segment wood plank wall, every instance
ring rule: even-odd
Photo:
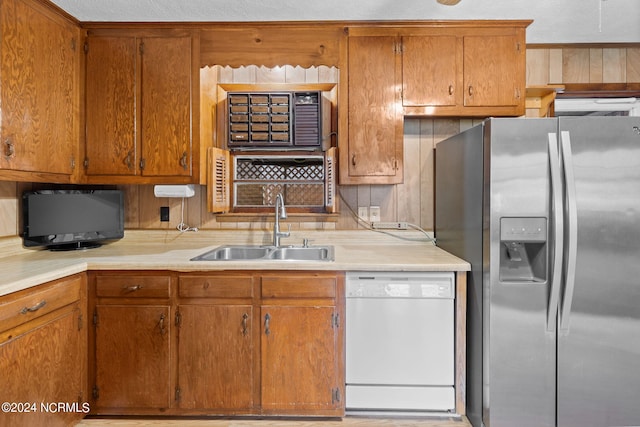
[[[340,186],[339,190],[344,199],[340,206],[341,215],[337,222],[312,223],[293,223],[292,228],[323,229],[350,229],[359,227],[346,205],[356,210],[358,206],[380,206],[382,221],[405,221],[418,225],[427,230],[433,230],[433,149],[438,142],[475,124],[478,120],[462,119],[429,119],[407,118],[405,122],[405,179],[403,184],[383,185]],[[640,44],[615,47],[550,46],[528,46],[527,51],[527,85],[574,83],[640,83]],[[153,186],[123,186],[127,196],[127,229],[168,229],[177,227],[182,217],[181,199],[158,199],[153,196]],[[220,72],[220,79],[246,80],[250,82],[279,81],[283,73],[288,82],[301,80],[314,83],[337,78],[334,71],[321,68],[303,69],[296,67],[283,67],[276,70],[262,67],[242,67],[234,71],[227,69]],[[216,221],[216,217],[206,211],[206,188],[197,186],[196,197],[186,200],[184,211],[184,222],[188,225],[204,229],[227,228],[270,228],[270,223],[241,222],[233,223]],[[0,236],[14,236],[19,234],[19,196],[28,184],[9,182],[0,182]],[[171,222],[159,222],[159,206],[169,206]]]

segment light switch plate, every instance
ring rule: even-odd
[[[369,222],[369,207],[363,206],[359,207],[358,208],[358,215],[360,219],[366,222]]]

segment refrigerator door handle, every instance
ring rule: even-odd
[[[559,305],[559,299],[562,275],[562,259],[564,242],[563,201],[563,193],[562,189],[560,159],[558,148],[557,133],[548,133],[548,145],[552,204],[551,208],[553,215],[553,258],[551,268],[552,273],[547,316],[547,331],[551,332],[555,332],[556,328],[556,322]]]
[[[577,208],[574,173],[572,152],[570,138],[570,133],[567,131],[561,131],[561,157],[564,171],[567,213],[566,212],[567,237],[568,242],[565,260],[565,288],[560,313],[560,329],[564,331],[568,331],[572,303],[574,291],[575,283],[577,248]]]

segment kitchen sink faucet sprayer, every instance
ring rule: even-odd
[[[276,196],[275,205],[275,220],[273,234],[273,246],[280,247],[280,237],[289,237],[290,233],[291,225],[289,224],[287,232],[281,232],[279,219],[286,219],[287,215],[284,200],[282,194],[278,193]]]

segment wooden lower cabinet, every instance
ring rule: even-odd
[[[84,417],[89,410],[89,405],[86,390],[86,320],[85,275],[80,274],[29,289],[0,297],[0,376],[2,383],[0,390],[0,401],[10,404],[0,412],[0,426],[71,426]]]
[[[150,414],[161,413],[169,409],[173,404],[172,381],[172,353],[174,338],[171,298],[171,280],[170,276],[153,273],[130,274],[91,273],[89,282],[90,310],[93,326],[90,335],[90,385],[92,390],[91,412],[98,414]]]
[[[90,275],[90,310],[94,315],[94,327],[90,337],[93,390],[92,413],[116,415],[149,415],[344,416],[344,388],[343,275],[332,272],[226,272],[163,273],[95,272]]]
[[[285,275],[271,274],[261,276],[261,406],[264,414],[300,414],[338,416],[344,415],[343,341],[342,312],[344,290],[341,278],[333,274],[290,273]]]
[[[170,378],[171,368],[171,344],[170,307],[163,305],[118,305],[100,304],[95,307],[94,315],[95,323],[95,343],[96,377],[93,392],[96,410],[107,408],[163,409],[171,406]]]
[[[177,404],[179,408],[187,410],[203,410],[209,413],[252,413],[256,400],[254,382],[255,362],[253,298],[254,292],[254,278],[250,275],[224,273],[226,274],[184,275],[179,276],[178,335],[178,367]]]

